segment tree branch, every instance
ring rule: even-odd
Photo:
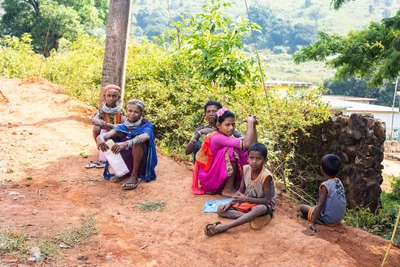
[[[34,9],[36,13],[39,13],[39,5],[37,1],[35,0],[27,0],[27,1]]]

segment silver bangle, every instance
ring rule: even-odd
[[[137,136],[127,141],[128,143],[128,148],[131,148],[135,145],[139,143],[140,143],[140,139],[139,136]]]

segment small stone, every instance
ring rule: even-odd
[[[38,247],[32,247],[30,250],[30,252],[31,254],[40,253],[40,248]]]
[[[83,261],[88,259],[88,257],[83,255],[82,256],[78,256],[77,259],[78,260],[83,260]]]
[[[39,213],[39,211],[35,209],[32,211],[32,214],[37,215],[35,214]]]
[[[20,194],[21,193],[14,191],[9,192],[9,195],[12,196],[19,196]]]

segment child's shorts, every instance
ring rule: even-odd
[[[338,222],[339,223],[330,224],[326,223],[321,216],[321,214],[317,220],[317,223],[321,225],[334,226],[338,224],[340,223]],[[311,207],[308,213],[307,218],[311,223],[312,219],[312,218],[315,211],[315,207]]]
[[[246,213],[250,212],[255,206],[259,205],[260,204],[256,204],[245,202],[241,203],[236,203],[231,206],[233,209],[241,212]],[[269,212],[272,216],[272,211],[273,211],[270,205],[266,205],[268,208],[269,209],[267,213]]]

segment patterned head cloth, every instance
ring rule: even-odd
[[[127,102],[127,106],[132,105],[136,105],[140,108],[143,113],[145,109],[145,106],[144,102],[138,99],[132,99]]]
[[[121,88],[119,86],[112,84],[105,86],[104,89],[104,93],[105,95],[107,91],[110,90],[118,90],[116,91],[121,92]]]

